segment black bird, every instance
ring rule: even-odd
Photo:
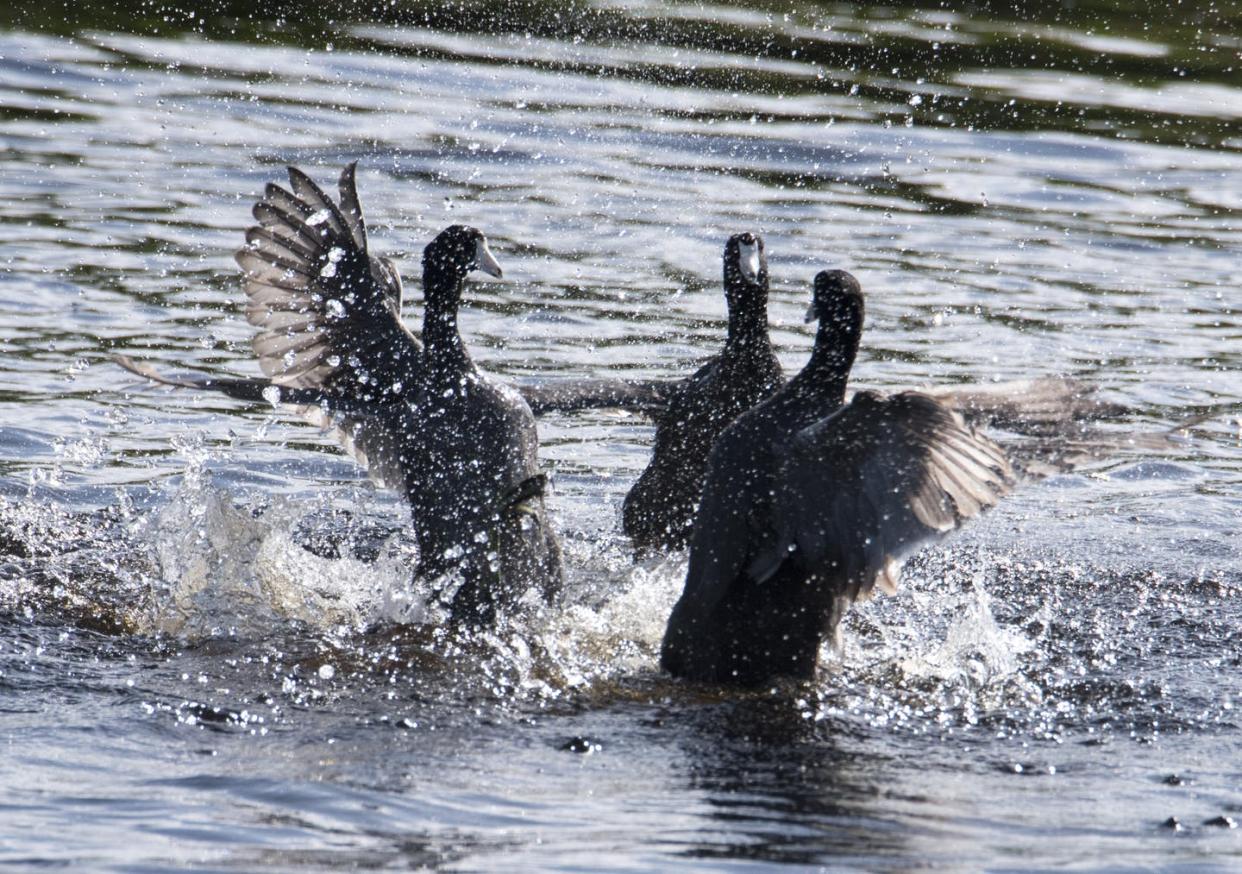
[[[456,225],[441,233],[424,251],[423,276],[425,307],[423,331],[424,354],[421,378],[402,410],[399,456],[420,545],[423,572],[436,575],[459,570],[463,580],[452,601],[453,614],[491,621],[497,609],[509,607],[532,585],[549,594],[559,589],[562,573],[560,547],[549,524],[543,498],[546,479],[537,466],[538,440],[532,410],[515,390],[482,374],[471,360],[456,323],[464,276],[476,267],[499,277],[500,272],[479,230]]]
[[[341,175],[339,205],[297,168],[289,168],[292,192],[270,183],[253,211],[260,224],[246,232],[247,245],[235,255],[243,269],[249,322],[263,329],[252,342],[262,368],[271,380],[201,380],[188,384],[245,398],[295,404],[316,423],[335,428],[341,441],[379,482],[402,491],[411,505],[422,573],[457,586],[449,607],[457,620],[487,622],[533,587],[547,597],[559,589],[562,576],[560,548],[549,525],[543,499],[546,477],[538,470],[536,428],[530,408],[517,392],[484,376],[473,363],[457,329],[457,312],[466,275],[477,268],[499,278],[501,272],[481,231],[458,225],[441,232],[423,251],[425,309],[422,344],[403,326],[399,314],[403,289],[393,262],[370,255],[351,163]],[[129,362],[121,362],[137,372],[175,384]]]
[[[731,236],[724,247],[723,276],[728,312],[728,332],[723,350],[687,378],[665,390],[665,409],[656,414],[656,430],[652,459],[625,499],[623,510],[623,528],[638,549],[675,549],[684,546],[690,536],[707,468],[707,457],[718,436],[736,417],[776,391],[784,381],[781,368],[770,343],[767,318],[768,272],[763,239],[751,232]]]
[[[958,415],[928,395],[907,391],[888,398],[862,391],[844,406],[846,385],[861,336],[865,303],[858,282],[845,271],[825,271],[815,277],[814,298],[808,318],[818,317],[819,327],[810,363],[780,391],[732,423],[712,448],[702,500],[692,537],[686,586],[670,617],[662,647],[661,666],[674,675],[700,681],[749,685],[780,676],[808,678],[814,674],[821,642],[833,635],[848,604],[871,594],[876,585],[891,591],[897,582],[897,561],[923,542],[947,532],[998,500],[1013,484],[1008,461],[991,442],[967,429]]]

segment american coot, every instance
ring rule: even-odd
[[[452,602],[454,614],[490,622],[498,608],[508,607],[532,584],[548,595],[559,588],[562,573],[560,549],[549,523],[543,499],[545,477],[537,467],[538,440],[533,414],[518,392],[481,374],[472,361],[458,331],[457,316],[464,276],[476,267],[499,277],[501,271],[488,251],[484,235],[474,229],[456,225],[441,233],[423,252],[423,279],[425,303],[423,332],[424,358],[416,393],[400,404],[399,459],[419,541],[423,571],[436,575],[460,568],[464,580]]]
[[[673,549],[683,547],[689,537],[704,480],[708,455],[718,436],[737,416],[777,390],[783,380],[781,368],[769,341],[767,313],[768,273],[764,242],[757,234],[747,233],[731,236],[724,247],[723,276],[728,313],[728,330],[724,348],[687,378],[666,390],[666,408],[656,415],[656,429],[652,459],[625,499],[623,510],[623,528],[638,549]]]
[[[780,675],[806,679],[814,673],[821,642],[834,633],[846,607],[878,586],[891,590],[896,583],[897,561],[920,544],[951,529],[996,501],[1013,484],[1009,464],[993,444],[969,430],[955,413],[927,395],[909,391],[888,398],[862,391],[844,406],[846,382],[858,348],[864,310],[861,288],[851,274],[828,270],[816,276],[812,312],[820,323],[810,363],[784,388],[728,426],[712,448],[701,505],[692,535],[687,584],[670,618],[662,646],[661,666],[675,675],[701,681],[752,685]]]
[[[339,205],[296,168],[289,169],[292,192],[271,183],[253,212],[260,224],[246,232],[247,245],[235,255],[244,272],[248,320],[262,329],[253,346],[270,383],[256,380],[203,380],[193,386],[299,405],[312,420],[337,428],[337,435],[379,481],[404,493],[411,506],[423,574],[459,582],[450,604],[454,618],[485,623],[533,587],[548,596],[560,587],[562,572],[559,546],[549,525],[543,501],[545,478],[536,465],[538,442],[533,416],[522,396],[478,372],[456,327],[464,277],[475,268],[500,277],[501,272],[481,231],[458,225],[441,232],[425,249],[423,259],[425,307],[422,344],[400,323],[401,283],[393,263],[370,255],[351,164],[341,176]],[[129,362],[121,362],[146,376],[160,377]]]

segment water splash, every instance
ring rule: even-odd
[[[323,507],[282,498],[260,508],[237,505],[227,491],[209,486],[199,477],[188,474],[182,486],[136,535],[146,543],[156,559],[159,574],[142,630],[192,638],[215,635],[225,628],[232,634],[261,635],[277,625],[299,623],[316,632],[364,628],[377,622],[420,623],[426,617],[428,592],[416,590],[411,579],[409,547],[396,535],[388,537],[368,559],[356,557],[349,548],[351,530],[332,533],[344,546],[341,554],[328,558],[307,550],[300,528]]]
[[[945,602],[942,608],[951,618],[951,624],[942,639],[926,640],[923,646],[900,661],[897,666],[908,682],[916,683],[929,681],[948,687],[959,687],[981,694],[987,701],[987,691],[1001,687],[1018,673],[1023,664],[1022,656],[1035,648],[1035,643],[1018,631],[1000,626],[993,613],[991,597],[982,585],[972,585],[968,591]]]

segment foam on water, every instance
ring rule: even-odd
[[[289,499],[278,499],[259,511],[236,506],[231,495],[219,489],[196,486],[183,488],[153,517],[149,530],[137,532],[156,557],[160,574],[153,601],[140,632],[173,634],[190,640],[228,630],[249,637],[271,629],[271,622],[298,623],[319,632],[340,628],[361,629],[379,622],[422,622],[427,613],[426,594],[411,587],[409,556],[394,537],[384,544],[377,559],[365,562],[349,555],[328,559],[309,552],[294,537],[307,509],[294,509]]]

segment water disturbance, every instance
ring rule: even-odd
[[[652,870],[792,865],[847,870],[1235,870],[1242,862],[1242,669],[1242,42],[1242,16],[1228,4],[1201,0],[1149,11],[1101,0],[1016,14],[1002,4],[850,6],[829,4],[519,3],[486,11],[399,0],[370,11],[219,2],[134,4],[74,15],[51,8],[0,11],[0,856],[0,866],[128,870],[333,870],[349,868]],[[677,683],[658,671],[659,640],[687,569],[684,552],[635,561],[618,525],[622,498],[647,461],[653,428],[641,416],[597,411],[541,419],[542,456],[569,577],[561,599],[483,633],[450,635],[428,584],[410,579],[415,547],[402,501],[372,486],[330,437],[269,406],[156,387],[119,370],[111,355],[221,376],[257,376],[233,254],[263,186],[294,162],[325,183],[356,158],[373,251],[396,257],[406,277],[406,322],[418,324],[421,247],[450,223],[483,228],[506,275],[468,283],[460,326],[478,364],[498,378],[685,375],[721,345],[725,323],[719,259],[727,235],[751,229],[767,240],[773,339],[787,373],[802,367],[813,337],[802,318],[817,269],[848,268],[867,290],[867,324],[853,384],[882,390],[1074,375],[1124,410],[1058,440],[1108,445],[1089,465],[1025,485],[984,518],[908,563],[899,593],[856,608],[816,681],[741,692]]]

